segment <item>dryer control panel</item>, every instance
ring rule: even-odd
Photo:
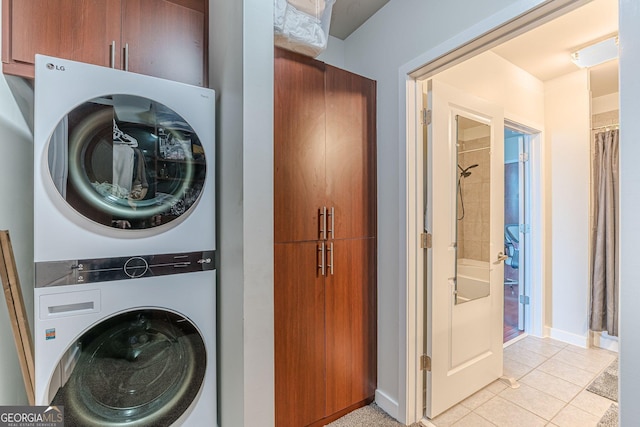
[[[169,254],[143,255],[127,257],[40,262],[35,264],[35,281],[36,287],[43,287],[91,283],[187,273],[211,270],[215,269],[215,250]]]

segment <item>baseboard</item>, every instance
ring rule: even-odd
[[[392,417],[397,420],[399,419],[399,407],[398,402],[394,400],[387,395],[383,392],[377,389],[375,393],[375,404],[383,410]]]
[[[549,328],[549,334],[550,338],[574,345],[584,348],[589,348],[589,337],[587,336],[579,335],[553,328]]]
[[[503,348],[506,348],[524,339],[530,335],[526,333],[523,333],[518,336],[514,338],[503,344]]]
[[[596,347],[604,349],[618,353],[619,351],[619,344],[618,337],[614,337],[609,335],[605,332],[598,332],[592,331],[591,334],[592,334],[593,344]]]

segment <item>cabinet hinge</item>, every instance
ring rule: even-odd
[[[529,161],[529,153],[525,153],[527,152],[523,153],[520,153],[519,156],[519,161],[521,162],[525,162]]]
[[[530,304],[530,297],[525,295],[520,295],[519,297],[519,301],[521,304],[528,305]]]
[[[431,371],[431,358],[425,354],[422,354],[420,358],[420,370],[425,371]]]
[[[424,109],[422,111],[422,123],[423,125],[427,125],[431,124],[432,116],[432,110]]]
[[[432,247],[432,235],[429,233],[421,233],[420,238],[421,236],[421,248],[426,249],[428,249]]]

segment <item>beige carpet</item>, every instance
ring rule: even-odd
[[[327,425],[329,427],[366,427],[370,426],[374,427],[406,427],[405,425],[398,422],[391,417],[381,409],[374,403],[354,411],[335,421]],[[414,424],[410,427],[416,427],[420,424]]]
[[[597,377],[594,380],[587,388],[588,391],[604,397],[616,402],[618,401],[618,359],[616,359]]]
[[[619,425],[618,416],[618,407],[616,404],[612,404],[607,411],[600,420],[596,427],[616,427]]]

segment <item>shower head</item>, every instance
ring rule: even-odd
[[[463,169],[458,163],[458,167],[460,170],[460,176],[464,178],[465,178],[471,175],[472,172],[471,172],[468,170],[479,166],[478,164],[474,164]]]

